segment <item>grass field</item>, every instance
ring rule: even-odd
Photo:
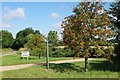
[[[42,66],[38,65],[31,67],[13,71],[6,71],[2,73],[2,77],[5,78],[118,78],[118,72],[113,68],[116,66],[114,66],[106,60],[102,61],[104,60],[99,61],[101,60],[95,60],[93,61],[89,61],[89,65],[88,66],[89,70],[88,72],[84,72],[84,62],[69,63],[57,64],[50,64],[50,69],[48,70],[46,70],[46,67],[42,65],[40,65]]]
[[[5,48],[1,49],[0,47],[0,55],[3,54],[7,54],[12,51],[13,51],[13,50],[9,48]]]
[[[36,56],[31,56],[30,55],[29,60],[25,59],[22,59],[20,54],[13,54],[15,55],[11,55],[2,57],[0,59],[2,58],[2,64],[0,64],[0,65],[4,66],[9,65],[13,65],[22,64],[35,63],[45,62],[46,60],[46,58],[45,57],[41,57],[41,59],[40,59]],[[50,57],[49,60],[50,61],[63,60],[74,59],[72,58],[67,58],[63,57],[59,58],[54,58]]]

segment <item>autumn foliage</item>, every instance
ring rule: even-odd
[[[107,46],[107,48],[109,52],[110,53],[106,55],[109,56],[112,54],[111,43],[106,41],[108,40],[107,39],[112,37],[114,34],[112,30],[110,28],[109,30],[110,22],[110,21],[107,14],[108,14],[108,11],[104,9],[104,5],[103,3],[95,2],[80,2],[73,10],[73,15],[66,17],[65,18],[61,25],[63,29],[63,39],[65,44],[69,46],[68,47],[75,51],[75,55],[80,56],[78,55],[82,55],[86,58],[89,58],[87,57],[91,56],[90,51],[91,48],[94,48],[96,52],[95,53],[96,56],[104,55],[106,54],[104,50],[105,48],[101,46],[101,47],[98,46],[102,45]]]
[[[34,51],[35,53],[35,55],[39,56],[40,59],[40,56],[44,53],[46,49],[46,45],[44,39],[44,37],[42,35],[38,34],[36,35],[30,40],[28,42],[26,45],[26,47],[30,50]]]

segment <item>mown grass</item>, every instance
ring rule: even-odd
[[[46,58],[45,57],[41,57],[40,59],[36,56],[30,56],[28,60],[26,59],[22,59],[21,55],[19,54],[14,54],[12,55],[6,56],[0,58],[1,59],[2,58],[2,64],[0,64],[0,65],[4,66],[11,65],[23,64],[36,63],[45,62],[46,60]],[[63,60],[74,59],[72,58],[67,57],[69,58],[62,57],[58,58],[49,57],[49,61]]]
[[[115,69],[114,71],[113,65],[106,60],[102,61],[104,60],[100,61],[101,60],[95,60],[93,61],[89,61],[89,65],[88,65],[89,70],[88,72],[84,72],[84,62],[67,63],[59,64],[50,64],[50,69],[48,70],[47,71],[46,66],[37,65],[32,67],[22,69],[18,70],[8,71],[3,72],[2,75],[3,78],[118,78],[118,73]]]
[[[12,49],[8,48],[0,48],[0,55],[4,54],[8,54],[9,52],[14,51]]]

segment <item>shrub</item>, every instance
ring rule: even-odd
[[[61,48],[52,48],[54,47],[50,48],[49,52],[50,50],[49,56],[52,57],[73,57],[74,56],[74,52],[73,54],[72,50],[64,48],[65,49]]]
[[[120,61],[119,63],[120,59],[120,42],[119,44],[115,46],[114,50],[115,56],[113,58],[113,63],[116,64],[116,68],[117,66],[120,71],[120,66],[119,68],[120,64]]]

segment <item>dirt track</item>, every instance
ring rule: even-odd
[[[36,65],[37,64],[20,64],[20,65],[6,66],[0,66],[0,72],[4,71],[15,70],[29,67]],[[75,59],[71,60],[67,60],[53,61],[48,62],[50,63],[58,64],[62,63],[66,63],[77,62],[84,61],[84,58],[80,58],[82,59]],[[87,60],[96,60],[94,58],[90,58]],[[43,63],[45,63],[44,61]]]

